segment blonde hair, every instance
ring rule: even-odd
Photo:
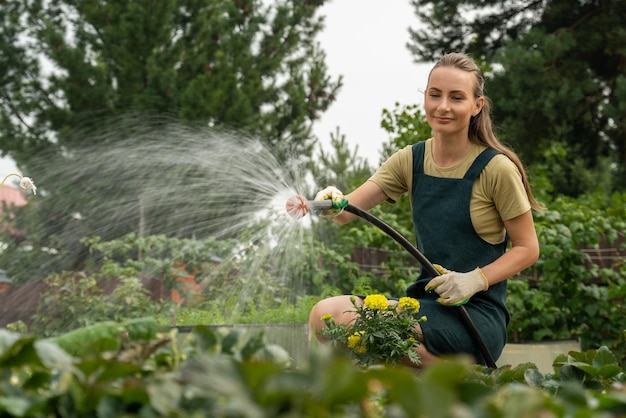
[[[484,93],[485,80],[481,70],[469,55],[462,53],[448,53],[439,59],[431,70],[431,74],[435,68],[442,67],[453,67],[473,74],[475,79],[474,88],[474,98],[484,97],[484,104],[481,111],[475,116],[471,116],[468,134],[470,141],[496,150],[507,156],[517,167],[521,174],[524,187],[532,208],[536,210],[541,210],[545,208],[537,202],[531,190],[525,168],[518,156],[514,151],[501,143],[494,134],[490,112],[491,106],[490,100]]]

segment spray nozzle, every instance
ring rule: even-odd
[[[286,211],[293,219],[299,219],[305,216],[311,210],[317,211],[333,209],[340,210],[345,208],[350,203],[345,198],[339,201],[330,199],[326,200],[309,200],[301,195],[295,195],[286,200]]]

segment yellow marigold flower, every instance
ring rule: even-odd
[[[364,335],[364,331],[359,331],[361,332],[356,332],[348,337],[348,341],[347,343],[348,347],[355,349],[360,343],[363,335]]]
[[[420,310],[420,305],[419,301],[413,298],[409,297],[403,297],[401,298],[400,298],[398,303],[400,309],[408,310],[416,312]]]
[[[364,303],[365,307],[374,310],[383,310],[387,308],[388,304],[388,300],[384,295],[378,294],[373,294],[375,295],[370,295],[365,298]]]
[[[354,348],[354,351],[359,354],[363,354],[367,351],[367,347],[365,343],[359,345]]]
[[[320,320],[324,321],[325,322],[329,320],[332,320],[333,318],[332,314],[325,314],[321,316]]]

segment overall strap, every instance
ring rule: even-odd
[[[466,180],[474,181],[480,174],[484,168],[491,160],[495,155],[500,154],[500,152],[494,149],[487,148],[476,158],[466,173],[463,178]]]
[[[413,156],[413,162],[414,174],[419,173],[423,173],[423,166],[425,151],[425,141],[415,143],[412,148]]]

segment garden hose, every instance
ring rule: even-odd
[[[297,195],[287,200],[286,207],[288,213],[295,218],[301,218],[311,210],[342,209],[353,214],[375,226],[392,238],[410,253],[420,264],[426,271],[434,277],[441,274],[429,260],[411,242],[381,219],[358,207],[348,203],[342,204],[343,208],[335,208],[331,200],[315,201],[310,201],[299,195]],[[458,311],[462,321],[470,335],[482,358],[481,364],[493,369],[497,368],[496,364],[479,331],[472,320],[464,305],[454,306]]]

